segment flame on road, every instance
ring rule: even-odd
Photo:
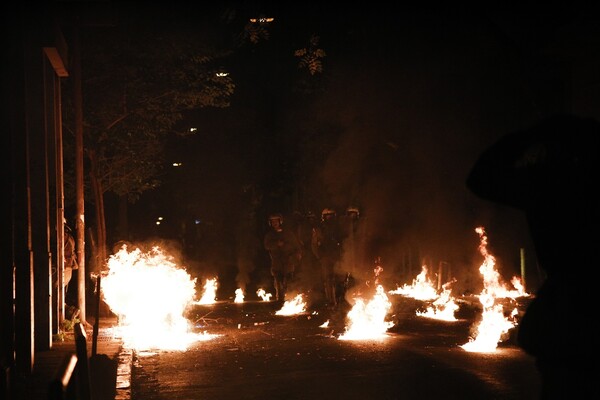
[[[108,259],[108,272],[101,282],[101,289],[105,302],[119,318],[119,324],[115,330],[123,339],[125,346],[138,350],[153,349],[185,350],[191,342],[210,339],[212,335],[191,333],[188,321],[184,316],[185,309],[193,302],[195,294],[195,282],[185,270],[176,266],[171,257],[167,256],[158,246],[144,254],[139,248],[129,252],[124,245],[119,251]]]
[[[438,297],[437,291],[432,281],[428,278],[427,274],[428,270],[426,265],[423,265],[421,271],[413,281],[411,285],[406,284],[401,287],[399,287],[395,290],[389,291],[389,294],[398,294],[417,299],[418,300],[432,300]]]
[[[207,305],[216,303],[216,293],[218,286],[217,277],[211,279],[207,279],[204,287],[204,291],[202,296],[200,300],[196,302],[196,304]]]
[[[297,294],[294,299],[286,301],[285,302],[280,310],[276,311],[275,315],[293,315],[300,314],[306,312],[306,302],[305,302],[302,294]]]
[[[495,257],[490,254],[487,249],[487,237],[483,228],[479,226],[476,230],[480,237],[480,241],[479,250],[484,260],[479,270],[483,278],[484,287],[479,297],[480,302],[483,308],[482,315],[482,319],[476,327],[476,335],[467,343],[461,346],[464,350],[472,352],[494,352],[505,334],[517,324],[505,316],[502,304],[496,303],[496,297],[504,297],[511,293],[501,283],[500,275],[495,268]],[[512,316],[516,315],[514,311],[510,315]]]
[[[257,291],[257,295],[264,301],[270,301],[270,299],[272,296],[272,294],[270,293],[266,293],[266,291],[264,289],[260,288]]]
[[[234,302],[237,303],[243,303],[244,301],[244,293],[242,289],[241,288],[237,288],[235,292],[235,297]]]
[[[451,295],[451,284],[454,280],[443,285],[443,290],[437,299],[433,302],[431,306],[428,306],[424,312],[417,311],[417,316],[425,317],[435,319],[449,321],[458,321],[454,313],[460,308],[455,302],[453,297]]]
[[[352,308],[348,313],[347,318],[349,322],[345,329],[345,332],[338,337],[339,340],[364,340],[381,339],[387,337],[387,330],[393,326],[393,322],[386,321],[385,319],[391,307],[391,303],[388,298],[381,284],[376,287],[376,292],[372,299],[367,302],[362,298],[358,297],[354,299],[355,303]]]
[[[432,304],[426,308],[426,311],[417,311],[416,316],[448,321],[456,321],[455,313],[459,308],[451,294],[451,284],[455,282],[455,279],[442,285],[442,293],[439,294],[432,281],[427,276],[428,269],[426,265],[422,265],[422,270],[413,281],[411,285],[405,285],[387,293],[392,294],[400,294],[406,297],[409,297],[425,301],[430,300],[434,300]]]

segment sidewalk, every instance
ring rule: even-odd
[[[86,327],[86,345],[88,354],[90,382],[91,400],[130,400],[130,383],[132,351],[124,348],[122,340],[113,334],[112,328],[118,325],[116,317],[101,317],[98,326],[98,337],[96,343],[96,354],[92,356],[93,348],[93,326]],[[49,385],[55,378],[62,362],[72,354],[77,354],[75,336],[71,331],[65,335],[64,341],[55,341],[50,350],[36,352],[33,373],[15,383],[15,400],[47,400],[49,395]]]

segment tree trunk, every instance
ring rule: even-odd
[[[93,268],[93,272],[96,273],[104,269],[107,260],[106,241],[106,228],[104,208],[104,199],[101,181],[97,175],[97,160],[94,151],[89,151],[90,165],[90,181],[95,202],[96,224],[96,238],[97,242],[96,253],[92,256],[95,261]]]

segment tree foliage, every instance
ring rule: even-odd
[[[231,78],[226,75],[218,74],[220,66],[217,62],[229,53],[212,48],[209,40],[184,29],[149,31],[147,27],[124,24],[99,31],[95,30],[87,31],[82,41],[86,50],[82,58],[85,136],[85,149],[95,153],[96,167],[96,178],[100,180],[104,192],[111,191],[120,196],[125,195],[134,201],[142,192],[156,187],[164,161],[162,157],[164,140],[168,134],[186,134],[184,130],[177,130],[177,123],[181,121],[186,110],[207,107],[227,107],[235,87]]]

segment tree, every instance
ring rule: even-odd
[[[230,54],[229,49],[219,49],[213,36],[215,28],[207,23],[202,30],[180,21],[176,24],[157,25],[148,15],[135,16],[124,13],[122,21],[110,27],[82,28],[82,55],[85,151],[87,176],[86,188],[91,190],[96,219],[95,248],[92,258],[97,264],[91,268],[98,270],[106,259],[106,228],[104,210],[104,194],[111,192],[132,202],[136,201],[142,193],[158,186],[164,162],[162,157],[165,140],[169,134],[187,134],[185,130],[177,129],[187,110],[205,107],[227,107],[235,86],[231,77],[222,73],[220,62]],[[72,115],[65,115],[65,131],[74,132]],[[69,89],[68,81],[64,88]]]

